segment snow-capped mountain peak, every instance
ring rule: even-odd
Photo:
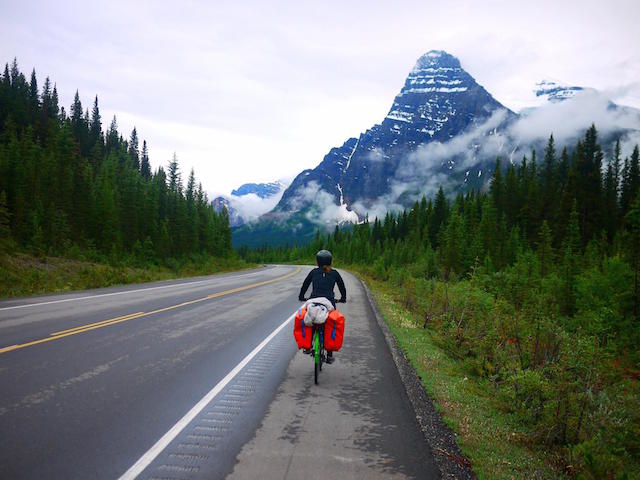
[[[534,91],[536,97],[541,97],[553,103],[563,101],[574,97],[577,92],[584,90],[584,88],[579,86],[571,86],[565,85],[560,82],[553,80],[543,80],[535,84],[537,85]]]
[[[434,155],[427,168],[416,165],[416,155],[422,155],[420,148],[427,144],[441,145],[469,129],[484,128],[489,122],[492,130],[498,129],[515,114],[497,101],[464,70],[457,58],[443,51],[433,50],[421,56],[407,75],[404,86],[396,96],[387,116],[358,137],[349,139],[341,146],[332,149],[315,169],[302,171],[287,189],[275,209],[264,217],[254,229],[237,232],[235,238],[240,243],[254,241],[255,233],[264,229],[264,234],[274,231],[271,221],[287,222],[292,231],[314,232],[313,224],[329,226],[344,222],[356,223],[383,203],[387,209],[406,204],[424,191],[423,184],[438,178],[451,178],[453,182],[468,182],[460,176],[454,160]]]

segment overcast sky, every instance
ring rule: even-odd
[[[62,105],[68,110],[77,88],[84,107],[90,107],[97,93],[105,130],[115,113],[121,133],[128,137],[134,125],[149,145],[152,166],[165,165],[175,151],[185,176],[192,166],[209,194],[229,192],[243,183],[270,181],[290,176],[317,165],[331,148],[360,133],[383,119],[418,57],[431,49],[443,49],[460,58],[463,67],[501,103],[516,111],[536,103],[533,88],[543,77],[608,91],[616,102],[640,108],[640,2],[632,0],[570,1],[380,1],[345,2],[333,1],[248,2],[188,1],[28,1],[0,0],[0,62],[10,62],[15,56],[27,77],[35,66],[40,87],[47,75],[56,82]]]

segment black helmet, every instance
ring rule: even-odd
[[[332,255],[330,251],[326,250],[321,250],[317,252],[316,257],[317,264],[320,268],[321,267],[325,265],[330,266],[332,262]]]

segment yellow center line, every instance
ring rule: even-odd
[[[238,287],[233,289],[208,295],[207,299],[220,297],[221,296],[230,294],[269,284],[289,278],[299,273],[302,267],[298,267],[295,271],[286,275],[282,277],[277,278],[260,282],[242,287]]]
[[[93,326],[104,325],[119,320],[130,319],[130,317],[138,316],[145,312],[137,312],[137,313],[125,315],[120,317],[113,318],[90,324],[83,325],[73,328],[61,331],[55,332],[50,334],[50,336],[57,336],[74,331],[78,331],[86,329]]]
[[[0,348],[0,354],[19,349],[59,339],[65,337],[113,325],[119,323],[163,312],[219,297],[284,280],[294,276],[300,272],[301,267],[297,267],[295,271],[280,277],[220,292],[214,293],[202,298],[147,312],[139,312],[80,326],[65,330],[51,333],[49,337],[25,343]]]

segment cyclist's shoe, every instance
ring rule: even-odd
[[[305,349],[307,348],[303,349],[303,353],[306,354],[311,354],[312,352],[312,350],[310,349]]]
[[[327,364],[332,364],[334,361],[335,360],[333,356],[327,356],[326,361]]]

